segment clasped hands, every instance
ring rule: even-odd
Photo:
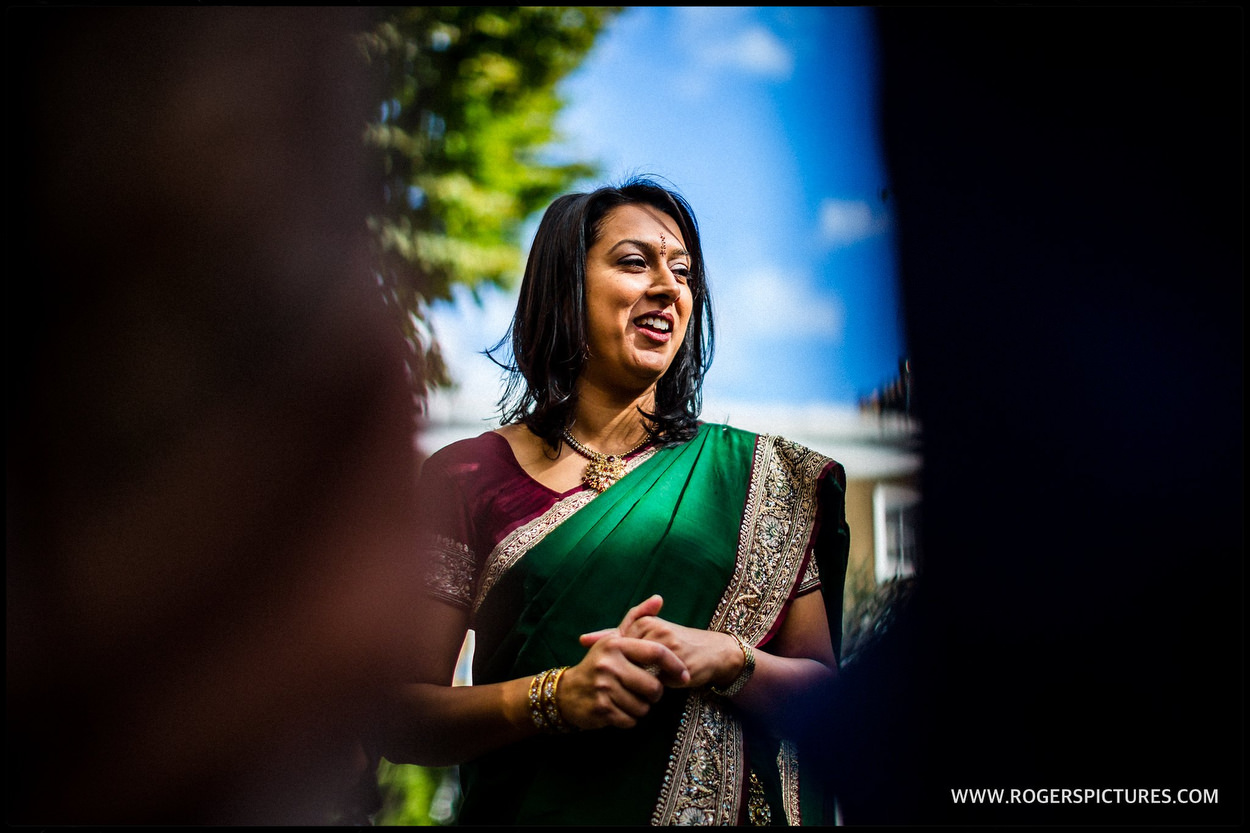
[[[666,687],[691,688],[731,682],[742,670],[743,656],[736,640],[728,634],[686,627],[664,620],[658,616],[664,600],[655,594],[629,610],[617,627],[582,634],[579,642],[589,650],[578,664],[569,668],[559,686],[559,708],[566,722],[583,729],[609,727],[630,728],[660,699]]]

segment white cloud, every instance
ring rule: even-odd
[[[685,41],[693,43],[711,36],[716,37],[733,27],[752,22],[761,11],[756,7],[722,6],[680,6],[682,7],[667,7],[672,14],[679,34]]]
[[[777,336],[841,340],[845,321],[845,307],[837,295],[823,294],[813,287],[803,275],[783,274],[772,267],[766,267],[744,275],[735,276],[726,282],[726,288],[716,300],[717,327],[726,337],[725,341],[748,342],[748,330],[764,328]]]
[[[827,198],[822,201],[819,212],[819,231],[822,241],[829,245],[836,246],[847,245],[879,234],[888,229],[890,222],[888,213],[875,213],[871,205],[863,200],[846,200]]]
[[[788,79],[793,71],[795,59],[791,48],[763,25],[753,25],[699,50],[698,57],[704,66],[711,69],[727,67],[778,80]]]

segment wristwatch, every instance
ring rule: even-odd
[[[711,692],[726,698],[734,696],[744,687],[751,677],[755,668],[755,657],[753,648],[736,634],[729,634],[736,639],[744,655],[744,665],[739,675],[725,688],[714,685],[711,686]]]

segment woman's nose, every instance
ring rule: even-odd
[[[681,285],[667,264],[660,263],[655,270],[650,292],[653,296],[665,298],[671,302],[679,296]]]

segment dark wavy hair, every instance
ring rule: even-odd
[[[634,176],[619,184],[559,197],[545,211],[530,251],[510,332],[485,354],[508,372],[505,389],[499,401],[501,425],[522,423],[554,449],[560,448],[562,431],[571,425],[577,400],[576,383],[588,356],[585,286],[587,254],[600,237],[605,216],[616,207],[634,204],[647,205],[664,212],[677,223],[692,261],[688,284],[692,294],[692,311],[684,340],[670,367],[657,384],[653,413],[640,409],[653,442],[670,445],[690,439],[697,431],[702,404],[702,384],[713,354],[713,316],[697,222],[690,205],[680,194],[649,177]],[[505,362],[495,356],[511,340],[512,360]]]

